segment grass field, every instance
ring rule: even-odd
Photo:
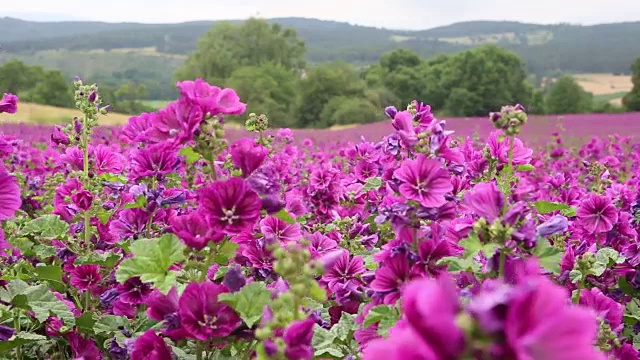
[[[12,115],[6,114],[0,114],[0,122],[22,122],[32,124],[59,124],[66,123],[75,117],[82,115],[79,111],[75,109],[62,108],[25,102],[20,102],[18,106],[18,112]],[[112,113],[100,117],[100,124],[106,126],[121,125],[126,123],[130,117],[130,115]]]
[[[594,101],[598,104],[606,102],[610,102],[614,104],[621,105],[621,101],[623,96],[632,89],[631,77],[627,75],[618,75],[599,73],[593,73],[591,74],[576,74],[574,76],[580,86],[586,91],[594,94]]]

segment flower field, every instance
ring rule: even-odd
[[[125,127],[97,127],[99,116],[108,115],[97,88],[76,79],[75,101],[82,116],[61,127],[2,124],[0,186],[0,359],[195,359],[289,359],[440,360],[462,359],[547,360],[638,359],[640,343],[640,194],[640,169],[639,114],[564,116],[558,129],[558,117],[528,117],[522,105],[506,106],[486,118],[439,120],[427,104],[412,102],[406,109],[386,108],[387,122],[334,131],[270,129],[265,115],[247,114],[246,130],[225,130],[224,116],[244,114],[246,108],[233,89],[222,89],[198,80],[177,83],[181,97],[157,112],[134,116]],[[16,113],[18,98],[6,93],[0,102],[0,113]]]

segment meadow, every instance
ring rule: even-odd
[[[155,112],[113,121],[95,86],[75,80],[77,111],[57,115],[70,120],[59,125],[25,123],[20,101],[7,93],[0,101],[0,155],[3,159],[0,172],[0,359],[157,359],[361,359],[365,360],[450,359],[547,360],[638,359],[640,343],[640,178],[640,113],[551,116],[528,116],[525,107],[512,103],[482,118],[441,118],[427,105],[415,100],[402,109],[387,106],[385,122],[328,130],[271,129],[267,117],[245,115],[246,107],[233,89],[215,87],[200,80],[179,82],[180,98]],[[222,118],[243,113],[247,118],[244,129],[229,128]]]

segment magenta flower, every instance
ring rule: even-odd
[[[370,285],[370,288],[375,291],[384,295],[384,304],[394,304],[400,296],[399,292],[401,288],[410,277],[410,268],[406,255],[399,253],[392,256],[387,257],[384,262],[375,272],[375,278]]]
[[[255,142],[255,140],[247,138],[242,138],[231,144],[230,149],[231,158],[234,166],[242,170],[242,174],[245,178],[252,174],[263,162],[269,153],[269,150],[265,147]]]
[[[93,340],[84,337],[76,332],[71,332],[66,334],[67,341],[68,341],[72,351],[74,359],[94,359],[98,360],[102,358],[100,351]]]
[[[398,134],[405,145],[405,146],[410,147],[414,146],[418,140],[415,130],[413,122],[413,115],[408,111],[403,111],[395,114],[394,118],[392,122],[393,127],[397,130]]]
[[[100,282],[102,280],[102,276],[100,274],[100,268],[98,265],[88,264],[84,264],[74,268],[70,275],[71,275],[71,285],[80,290],[91,290],[95,288]]]
[[[73,147],[69,147],[65,149],[65,154],[61,156],[61,160],[66,164],[70,165],[72,169],[77,170],[82,170],[84,166],[83,151],[74,145]]]
[[[156,334],[152,329],[148,330],[135,341],[131,355],[131,360],[170,360],[174,358],[172,352],[163,339]]]
[[[585,230],[590,233],[601,233],[606,232],[612,229],[614,225],[618,220],[618,212],[616,208],[609,197],[605,196],[600,196],[596,194],[589,194],[586,199],[583,200],[577,210],[578,224]]]
[[[326,270],[322,278],[327,283],[330,288],[337,283],[345,283],[356,278],[359,275],[366,271],[362,257],[358,256],[351,257],[348,251],[344,250],[331,267]]]
[[[501,214],[504,203],[504,196],[497,188],[495,182],[485,183],[484,182],[478,184],[469,192],[465,194],[464,199],[465,205],[472,209],[477,215],[486,219],[490,224]]]
[[[4,325],[0,325],[0,342],[5,342],[9,340],[15,333],[15,329]]]
[[[413,160],[405,160],[399,169],[395,170],[394,175],[401,183],[399,190],[406,199],[419,201],[424,207],[438,207],[444,205],[446,201],[444,195],[453,190],[450,176],[447,170],[443,169],[441,163],[436,160],[429,159],[423,154],[419,154],[417,158]]]
[[[305,360],[309,360],[313,359],[313,348],[311,344],[314,331],[315,321],[311,316],[305,320],[301,320],[293,322],[285,329],[283,338],[286,345],[285,350],[285,355],[288,359]]]
[[[150,214],[144,210],[140,209],[125,209],[120,212],[117,219],[110,222],[109,227],[109,232],[118,239],[137,238],[145,229],[149,220]]]
[[[123,128],[120,138],[124,143],[130,143],[141,142],[145,140],[145,132],[150,129],[153,123],[157,122],[156,117],[159,116],[155,113],[143,113],[139,115],[131,117],[128,122]]]
[[[251,230],[256,224],[260,216],[261,202],[257,194],[248,187],[247,183],[243,179],[234,177],[224,181],[217,181],[199,191],[199,200],[200,210],[208,219],[211,225],[229,234],[237,234],[245,230]]]
[[[498,159],[501,164],[509,164],[509,151],[510,137],[506,137],[501,140],[499,138],[502,134],[496,131],[489,136],[488,143],[489,151],[491,156]],[[522,165],[530,163],[533,150],[524,146],[523,142],[516,137],[513,143],[513,165]]]
[[[81,190],[72,195],[71,199],[76,207],[84,211],[90,209],[93,201],[93,194],[90,192],[85,190]]]
[[[22,205],[21,192],[16,178],[12,176],[0,164],[0,222],[14,217],[15,213]]]
[[[227,292],[226,286],[216,284],[209,282],[191,283],[187,286],[179,300],[179,312],[182,325],[190,334],[193,338],[205,341],[215,338],[222,338],[230,335],[241,322],[234,310],[227,305],[218,301],[218,295]]]
[[[210,85],[200,78],[193,81],[186,81],[178,82],[177,85],[182,96],[192,102],[201,106],[204,112],[213,115],[221,114],[234,115],[238,115],[244,113],[246,105],[240,102],[240,99],[233,89],[221,89],[215,86]]]
[[[423,340],[419,333],[411,327],[407,326],[401,327],[396,327],[389,329],[389,339],[377,338],[369,341],[363,352],[362,360],[439,360],[444,358],[438,356],[433,348]]]
[[[152,117],[151,128],[146,131],[143,140],[153,143],[166,143],[176,145],[180,145],[192,140],[195,132],[204,118],[202,108],[196,104],[183,100],[179,100],[168,104],[165,108],[157,112],[157,116]]]
[[[19,100],[17,96],[13,94],[7,93],[5,93],[0,101],[0,113],[6,113],[13,114],[17,112],[17,104]]]
[[[224,238],[224,234],[209,226],[209,225],[204,217],[201,213],[196,211],[186,215],[176,216],[172,218],[170,223],[172,231],[188,246],[196,250],[200,250],[207,246],[208,242],[219,242]]]
[[[614,331],[621,330],[624,311],[624,306],[602,293],[601,289],[595,288],[589,289],[582,289],[579,303],[594,310],[599,318],[606,320]]]
[[[521,286],[510,302],[505,319],[505,333],[508,350],[513,354],[513,358],[537,360],[564,360],[568,359],[595,360],[605,360],[606,356],[595,349],[594,345],[598,332],[596,319],[593,313],[589,310],[571,305],[568,300],[568,295],[565,290],[543,276]]]
[[[175,149],[163,143],[158,143],[142,149],[136,149],[131,152],[131,166],[130,170],[134,181],[144,177],[150,177],[152,176],[161,177],[167,174],[174,172],[178,166],[180,161],[177,156]]]
[[[282,220],[273,216],[268,216],[260,222],[260,228],[265,238],[270,241],[289,242],[296,241],[301,238],[300,223],[289,224]]]
[[[94,149],[95,159],[95,165],[91,168],[98,174],[110,173],[121,174],[125,167],[125,160],[122,155],[118,153],[112,148],[108,146],[103,145],[99,145]]]
[[[177,313],[179,308],[179,300],[177,291],[175,287],[172,287],[168,294],[164,294],[157,289],[156,289],[146,298],[145,302],[147,306],[147,315],[152,319],[159,321],[163,321],[170,315]]]
[[[147,297],[151,292],[151,286],[147,283],[143,283],[139,277],[132,277],[124,282],[123,284],[118,285],[118,290],[120,294],[120,298],[119,300],[126,304],[136,305],[144,302]]]

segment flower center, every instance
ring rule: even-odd
[[[223,208],[222,210],[223,214],[224,215],[220,218],[222,222],[227,222],[230,226],[235,220],[239,219],[239,216],[235,215],[235,208],[234,206],[231,210]]]

